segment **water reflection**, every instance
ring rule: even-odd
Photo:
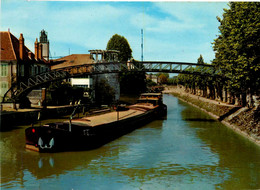
[[[188,121],[197,122],[195,121],[200,122],[215,122],[217,121],[213,119],[209,119],[195,118],[188,118],[183,120]]]
[[[218,168],[224,168],[224,172],[228,174],[228,176],[222,180],[224,181],[217,186],[222,189],[236,189],[251,188],[255,189],[260,187],[260,149],[259,147],[243,137],[235,133],[230,129],[223,125],[219,122],[214,122],[209,126],[207,123],[210,117],[204,113],[199,111],[195,108],[189,107],[189,109],[184,109],[182,112],[182,116],[185,121],[187,121],[189,126],[194,129],[198,138],[201,139],[206,146],[220,158],[217,164]],[[193,122],[198,120],[199,117],[200,122]],[[180,102],[180,104],[186,105]]]
[[[6,176],[2,180],[3,184],[13,180],[16,181],[17,179],[17,169],[21,172],[24,170],[28,170],[32,174],[38,179],[42,179],[54,175],[58,176],[58,175],[66,173],[68,171],[72,171],[78,168],[87,168],[89,163],[94,162],[99,159],[112,157],[114,159],[119,159],[119,152],[122,151],[126,152],[128,148],[128,144],[132,141],[137,142],[142,140],[140,139],[128,137],[120,137],[125,139],[128,142],[124,144],[120,144],[119,148],[115,143],[114,146],[109,145],[109,144],[95,150],[75,152],[64,152],[52,154],[50,153],[39,154],[39,153],[24,149],[24,136],[23,131],[19,131],[19,133],[13,134],[10,137],[9,134],[2,134],[2,138],[1,149],[4,153],[1,157],[2,176]],[[157,120],[152,127],[153,130],[160,130],[162,126],[163,120]],[[110,162],[109,164],[103,163],[102,167],[110,166]],[[14,170],[10,172],[9,168],[12,164]],[[143,129],[143,134],[150,130],[148,129]],[[117,142],[119,140],[115,140],[115,142],[111,142],[112,144]],[[18,143],[12,144],[15,142],[20,142]]]

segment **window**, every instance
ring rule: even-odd
[[[38,74],[38,67],[36,66],[34,66],[34,75]]]
[[[34,66],[31,66],[31,75],[32,75],[36,74],[34,72]]]
[[[6,82],[1,82],[0,85],[0,96],[2,96],[2,98],[7,91],[8,89],[8,83]]]
[[[24,67],[23,63],[20,67],[20,70],[21,76],[24,76]]]
[[[1,78],[2,77],[6,77],[8,74],[8,64],[1,64],[0,71]]]

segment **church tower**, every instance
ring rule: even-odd
[[[40,33],[40,39],[39,44],[42,44],[42,57],[47,61],[49,61],[49,41],[47,36],[47,32],[44,30],[43,29]]]

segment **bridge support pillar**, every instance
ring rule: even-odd
[[[46,108],[46,88],[42,88],[42,96],[41,101],[43,108]]]

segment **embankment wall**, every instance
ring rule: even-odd
[[[259,106],[258,108],[254,108],[240,107],[232,105],[213,100],[209,100],[205,98],[187,93],[182,89],[175,87],[166,87],[165,93],[172,94],[177,97],[181,100],[186,102],[198,108],[212,116],[214,118],[218,120],[228,127],[232,129],[236,132],[244,136],[254,142],[260,146],[260,120],[259,116],[260,112]]]
[[[56,107],[54,108],[38,109],[26,111],[27,110],[22,111],[4,112],[1,113],[0,118],[1,116],[0,121],[1,131],[8,130],[12,128],[13,126],[18,125],[23,125],[30,124],[37,121],[38,120],[57,117],[58,116],[70,115],[73,111],[75,107],[75,105],[67,105],[69,106]]]

